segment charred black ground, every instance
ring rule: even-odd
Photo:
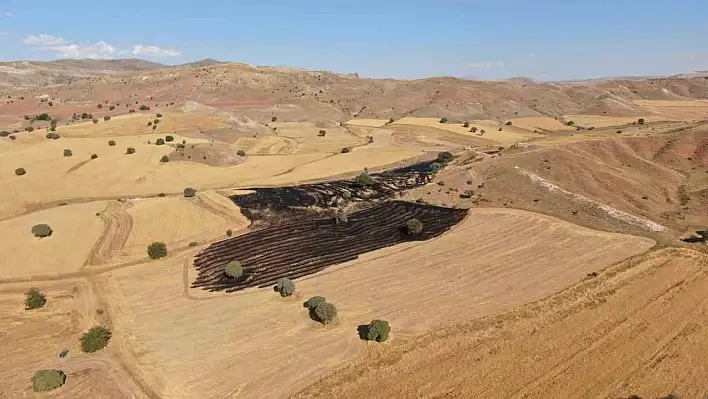
[[[271,227],[215,243],[198,254],[193,262],[199,274],[191,287],[214,291],[236,291],[251,287],[265,287],[275,284],[276,280],[283,277],[293,279],[316,273],[329,266],[355,259],[361,254],[412,240],[426,240],[440,235],[461,221],[467,214],[466,210],[445,208],[399,201],[388,201],[349,215],[347,224],[335,224],[332,219],[307,220]],[[238,260],[244,268],[244,276],[236,280],[228,278],[224,272],[225,265],[231,260]],[[423,233],[413,238],[404,231],[405,223],[412,218],[420,220],[424,225]]]
[[[317,212],[330,207],[343,205],[354,202],[362,202],[392,198],[398,193],[423,185],[430,181],[430,167],[432,161],[419,163],[406,167],[388,170],[381,173],[371,174],[375,184],[368,186],[359,186],[354,179],[272,188],[247,188],[255,193],[230,197],[240,208],[242,213],[253,222],[262,222],[271,225],[295,219],[315,219],[323,216]]]

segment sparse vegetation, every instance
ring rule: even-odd
[[[157,113],[156,116],[157,118],[161,118],[163,115],[161,113]]]
[[[279,119],[278,118],[274,116],[271,118],[271,122],[275,122]]]
[[[406,225],[407,233],[410,235],[418,235],[422,233],[424,227],[422,222],[421,222],[417,219],[411,219],[407,221]]]
[[[47,392],[58,388],[64,385],[66,381],[66,375],[63,371],[55,369],[46,369],[35,372],[31,379],[32,383],[32,388],[34,392]]]
[[[225,273],[228,277],[233,279],[241,277],[243,274],[243,269],[241,263],[237,261],[231,261],[226,265],[225,269]]]
[[[94,117],[93,122],[95,124],[97,124],[99,122],[97,118],[96,120]]]
[[[381,342],[385,342],[388,338],[390,333],[390,327],[388,322],[384,320],[379,320],[377,319],[370,322],[366,329],[365,339],[373,341]]]
[[[111,111],[115,110],[115,106],[114,105],[110,105],[109,108],[110,112]]]
[[[476,127],[472,127],[470,130],[470,132],[476,133],[478,130],[478,128]]]
[[[26,170],[23,168],[19,168],[15,169],[15,174],[18,176],[22,176],[26,174]]]
[[[59,134],[50,132],[51,133],[48,133],[44,136],[48,139],[58,139],[60,138]]]
[[[158,259],[167,256],[167,247],[165,243],[159,242],[154,242],[149,245],[147,250],[148,256],[152,259]]]
[[[34,117],[35,120],[44,121],[51,121],[51,116],[46,113],[41,113],[43,114],[39,114]]]
[[[25,309],[28,310],[38,309],[44,307],[47,301],[46,296],[35,288],[30,288],[25,295]]]
[[[190,198],[188,197],[194,197],[196,194],[196,190],[193,188],[187,187],[189,188],[185,188],[183,192],[184,197]]]
[[[92,353],[102,349],[107,346],[112,334],[108,328],[101,326],[95,326],[90,328],[88,332],[84,333],[80,339],[81,347],[82,351],[88,353]]]
[[[277,280],[276,284],[275,289],[282,297],[287,297],[293,294],[295,290],[295,286],[293,281],[286,278],[282,278]]]
[[[40,238],[52,236],[53,231],[51,228],[48,224],[36,224],[38,225],[34,225],[31,229],[31,233],[36,237],[40,237]]]
[[[101,103],[97,104],[97,108],[100,109],[104,108],[103,107],[103,104],[99,104]]]

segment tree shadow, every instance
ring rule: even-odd
[[[365,324],[361,325],[360,324],[357,328],[357,331],[360,339],[362,340],[366,340],[369,330],[369,326]]]

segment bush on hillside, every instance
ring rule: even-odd
[[[271,118],[271,122],[275,122],[279,119],[278,118],[274,116]]]
[[[445,164],[453,160],[453,155],[449,152],[445,151],[443,152],[439,152],[437,158],[436,157],[436,162],[443,164]]]
[[[38,309],[44,307],[47,301],[46,296],[35,288],[30,288],[25,295],[25,309],[27,310]]]
[[[99,122],[97,118],[96,120],[94,117],[93,122],[95,124],[97,124]]]
[[[512,122],[510,121],[508,121],[504,124],[508,126],[512,126]]]
[[[152,126],[152,121],[148,121],[146,125],[148,127]]]
[[[43,114],[36,115],[34,119],[36,120],[45,121],[50,121],[52,118],[46,113],[41,113]]]
[[[88,332],[84,333],[80,339],[81,346],[82,350],[87,353],[92,353],[102,349],[106,347],[111,337],[111,332],[108,328],[101,326],[95,326],[90,328]]]
[[[168,135],[165,137],[165,141],[168,142],[172,142],[174,141],[174,137],[170,135]]]
[[[136,151],[135,148],[129,147],[128,149],[127,147],[126,154],[135,154]]]
[[[97,159],[98,157],[98,155],[94,153],[94,154],[91,155],[91,159]]]
[[[321,296],[313,296],[303,303],[303,307],[307,308],[308,310],[313,311],[317,306],[321,304],[326,303],[326,298]]]
[[[359,186],[370,186],[374,184],[376,182],[367,173],[363,173],[361,174],[355,178],[355,183]]]
[[[33,132],[34,131],[34,127],[33,126],[29,126],[25,128],[25,131],[29,132]]]
[[[109,108],[110,111],[112,111],[116,108],[115,107],[114,105],[110,105]]]
[[[470,124],[468,123],[470,122],[464,122],[463,126],[464,128],[468,128]]]
[[[645,119],[643,118],[639,118],[637,121],[637,122],[639,125],[643,125],[645,123]]]
[[[64,385],[66,381],[66,375],[63,371],[54,369],[44,369],[36,372],[31,379],[32,383],[32,388],[34,392],[44,392],[53,390]]]
[[[157,118],[161,118],[163,115],[161,113],[157,113],[156,116]]]
[[[22,176],[26,174],[26,170],[23,168],[19,168],[15,169],[15,174],[18,176]]]
[[[159,242],[154,242],[148,246],[147,251],[148,254],[151,259],[158,259],[167,256],[167,247],[165,243]]]
[[[151,108],[145,105],[140,105],[139,109],[142,111],[145,111],[150,109]]]
[[[390,333],[390,326],[386,320],[372,320],[367,327],[367,329],[365,337],[367,340],[371,340],[379,342],[384,342],[387,340]]]
[[[337,312],[336,308],[333,304],[325,302],[318,305],[314,308],[313,314],[316,320],[324,324],[328,324],[329,323],[336,318]]]
[[[168,163],[169,161],[169,157],[167,155],[163,155],[160,160],[161,163]]]
[[[97,104],[97,108],[100,109],[104,108],[103,107],[103,104],[99,104],[101,103]]]
[[[196,190],[193,188],[187,187],[189,188],[185,188],[183,192],[184,197],[190,198],[188,197],[194,197],[196,194]]]
[[[10,132],[6,131],[0,131],[0,137],[6,137],[10,135]]]
[[[48,133],[44,136],[48,139],[58,139],[60,138],[59,134],[50,132],[51,133]]]
[[[280,278],[282,279],[278,279],[275,288],[276,291],[283,297],[291,296],[295,290],[295,286],[293,281],[289,279],[285,278]]]
[[[424,227],[422,222],[421,222],[417,219],[411,219],[406,222],[407,233],[410,235],[418,235],[422,233]]]
[[[108,143],[109,146],[115,146],[116,144],[117,143],[113,140],[110,140]]]
[[[234,232],[230,229],[227,229],[226,232],[226,236],[228,237],[232,237],[233,233]]]
[[[320,137],[325,137],[326,133],[326,130],[319,130],[318,135]]]
[[[448,119],[444,117],[440,119],[439,122],[440,123],[447,123],[448,121]]]
[[[470,132],[476,133],[478,130],[478,128],[476,127],[472,127],[470,130]]]
[[[237,153],[237,155],[244,157],[246,156],[246,152],[243,150],[238,150]]]
[[[429,172],[433,174],[437,173],[439,170],[443,168],[443,166],[441,163],[437,162],[434,162],[430,164],[429,168]]]
[[[230,278],[235,279],[241,277],[243,274],[243,268],[240,262],[234,260],[234,261],[229,262],[225,267],[225,274]]]
[[[155,143],[157,145],[163,145],[165,144],[165,140],[162,138],[158,138]]]
[[[50,131],[55,131],[58,123],[57,119],[52,119],[50,122]]]
[[[343,149],[342,147],[341,153],[347,153],[351,152],[351,148],[349,147],[344,147]]]
[[[111,117],[107,115],[105,116],[104,117],[104,121],[108,121],[111,120]]]
[[[69,157],[73,155],[72,151],[69,149],[64,149],[63,154],[65,157]]]
[[[31,229],[31,232],[34,236],[42,238],[51,236],[53,232],[50,226],[46,224],[36,224],[38,225],[34,225]]]

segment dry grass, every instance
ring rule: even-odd
[[[295,298],[283,299],[267,288],[228,295],[189,290],[194,298],[185,297],[182,270],[190,267],[190,254],[143,266],[109,272],[100,277],[100,284],[105,290],[116,330],[131,358],[130,364],[159,395],[165,397],[277,397],[287,395],[362,354],[368,346],[357,338],[357,326],[380,316],[392,323],[394,341],[443,324],[459,322],[513,307],[550,294],[593,271],[653,246],[652,240],[587,230],[561,221],[518,211],[483,210],[473,211],[467,221],[450,233],[430,242],[403,245],[368,254],[356,261],[344,264],[296,282],[298,293]],[[336,324],[324,328],[309,320],[301,302],[311,295],[323,295],[338,306],[340,317]],[[145,292],[150,292],[150,307],[145,306]]]
[[[161,118],[157,118],[155,112],[145,111],[141,112],[117,116],[106,122],[101,118],[97,125],[89,121],[66,126],[59,126],[56,131],[63,137],[110,137],[131,136],[144,134],[149,135],[163,136],[167,134],[191,133],[221,128],[229,126],[220,117],[176,112],[163,112]],[[156,119],[160,120],[157,130],[147,126],[147,122],[151,122]]]
[[[57,275],[79,270],[86,261],[90,251],[104,230],[104,222],[95,214],[104,211],[107,205],[105,201],[58,207],[29,214],[21,217],[0,222],[0,231],[2,235],[0,242],[0,279],[45,275]],[[30,231],[33,225],[46,222],[52,229],[54,234],[45,238],[36,238]]]
[[[626,262],[543,302],[467,326],[452,328],[427,337],[396,345],[360,364],[313,385],[301,396],[346,397],[510,397],[546,398],[595,397],[617,398],[632,395],[643,397],[662,397],[672,392],[681,397],[694,398],[706,396],[705,382],[708,377],[708,368],[703,366],[708,347],[708,330],[703,322],[708,314],[708,300],[704,288],[708,281],[708,258],[695,252],[670,249],[656,252],[639,261]]]
[[[560,131],[574,131],[575,127],[566,125],[556,119],[549,117],[523,117],[521,118],[514,118],[510,119],[512,122],[514,127],[532,131],[537,130]]]
[[[438,118],[403,117],[390,125],[405,125],[422,126],[449,131],[468,136],[479,136],[479,132],[475,133],[469,132],[472,127],[476,127],[480,130],[485,130],[485,134],[480,137],[492,141],[502,145],[509,145],[514,143],[526,141],[532,138],[543,136],[529,131],[517,128],[513,126],[506,126],[503,121],[485,120],[481,120],[469,121],[470,127],[465,128],[462,123],[440,123]],[[497,131],[501,127],[503,131]]]
[[[353,119],[346,122],[344,122],[348,125],[358,126],[371,127],[381,127],[387,124],[389,120],[383,119]]]
[[[564,119],[567,121],[573,121],[576,126],[601,128],[610,127],[622,127],[628,125],[630,125],[635,122],[640,118],[644,118],[646,122],[652,122],[666,120],[668,119],[664,117],[655,115],[649,115],[638,117],[621,117],[594,115],[564,115]]]

